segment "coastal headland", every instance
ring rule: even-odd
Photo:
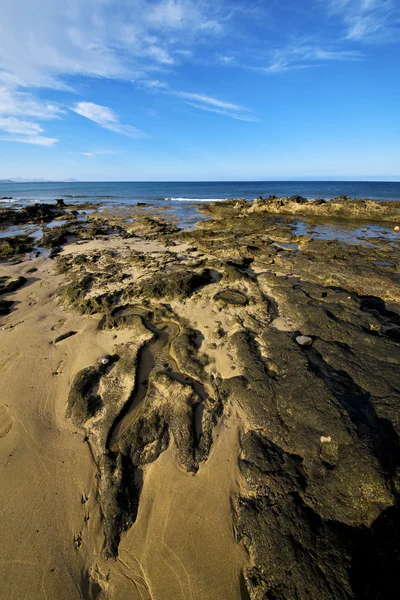
[[[22,208],[0,208],[0,514],[0,598],[115,600],[338,600],[391,598],[400,585],[400,232],[400,203],[341,197],[330,200],[270,197],[252,201],[236,200],[198,205],[199,220],[195,228],[183,228],[174,214],[147,203],[129,207],[74,203],[35,204]]]

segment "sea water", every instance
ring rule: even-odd
[[[259,196],[275,195],[281,197],[300,195],[310,199],[321,197],[327,199],[343,195],[351,197],[368,198],[384,200],[400,200],[400,182],[389,182],[299,181],[269,181],[265,182],[88,182],[58,183],[54,182],[42,183],[0,183],[0,198],[11,196],[12,200],[0,200],[2,206],[18,203],[27,204],[34,202],[51,202],[58,198],[71,202],[91,201],[104,203],[133,204],[140,202],[149,202],[158,204],[163,202],[184,203],[202,202],[245,198],[252,201]]]

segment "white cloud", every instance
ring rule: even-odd
[[[267,67],[261,68],[262,71],[268,73],[275,73],[297,69],[306,68],[316,66],[322,62],[329,61],[350,61],[359,60],[363,57],[360,52],[352,50],[342,50],[324,49],[319,46],[305,45],[297,45],[275,51],[271,64]]]
[[[165,89],[168,87],[167,84],[159,80],[139,79],[136,83],[150,90],[156,90]]]
[[[189,100],[193,100],[199,102],[219,108],[229,110],[247,110],[242,107],[236,104],[231,103],[219,100],[215,98],[208,96],[204,94],[184,92],[185,91],[176,91],[178,92],[173,92],[173,94]]]
[[[339,16],[343,21],[346,28],[345,39],[352,41],[357,41],[378,42],[395,40],[399,38],[400,16],[400,6],[397,0],[330,0],[328,5],[331,15]]]
[[[169,54],[167,50],[161,47],[154,45],[149,45],[143,53],[147,56],[155,59],[159,63],[163,65],[171,65],[175,63],[175,59]]]
[[[234,56],[226,55],[218,55],[217,58],[218,63],[224,65],[231,65],[235,63],[235,58]]]
[[[37,135],[43,132],[43,130],[38,124],[33,122],[20,120],[14,117],[5,117],[7,118],[0,117],[0,130],[9,133],[28,135]]]
[[[55,104],[37,101],[30,93],[16,91],[15,89],[0,84],[0,115],[22,115],[26,117],[34,117],[40,119],[52,119],[62,116],[63,110]]]
[[[0,141],[21,143],[34,145],[45,146],[52,146],[60,140],[56,138],[51,138],[38,135],[31,135],[33,136],[22,137],[10,136],[4,137],[0,137]]]
[[[39,145],[46,146],[50,146],[58,142],[57,138],[42,137],[43,129],[38,123],[24,119],[19,119],[14,115],[29,117],[35,117],[43,119],[56,118],[59,114],[59,109],[53,105],[41,104],[33,99],[27,94],[12,93],[0,87],[0,131],[10,135],[0,137],[4,141],[8,141]]]
[[[194,2],[190,0],[162,0],[159,2],[155,3],[153,7],[149,12],[147,18],[149,23],[161,28],[182,29],[188,27],[193,30],[207,30],[211,32],[219,32],[221,29],[221,24],[215,18],[211,19],[207,16],[210,11],[210,4],[200,1]]]
[[[3,0],[0,4],[0,49],[2,77],[29,86],[47,86],[66,90],[69,84],[64,81],[65,76],[83,75],[118,78],[128,78],[138,70],[171,65],[186,51],[190,52],[194,36],[213,35],[220,32],[221,26],[218,21],[216,4],[208,0],[119,0],[116,8],[115,0],[68,0],[61,2],[50,0]]]
[[[203,111],[216,113],[224,116],[229,117],[235,120],[250,122],[258,122],[258,119],[255,117],[244,115],[226,110],[220,109],[210,106],[199,104],[194,102],[186,101],[187,104]]]
[[[102,127],[111,131],[131,137],[143,137],[145,133],[134,127],[120,123],[119,116],[108,107],[89,102],[78,102],[70,109],[74,112],[96,123]]]
[[[147,79],[149,74],[157,70],[169,69],[192,56],[193,43],[198,35],[204,42],[204,37],[222,32],[218,19],[218,4],[209,0],[118,0],[117,8],[114,0],[66,0],[62,2],[51,0],[3,0],[0,4],[0,117],[16,117],[33,118],[39,120],[61,117],[64,111],[54,103],[41,101],[22,90],[43,87],[73,92],[74,76],[78,75],[130,80],[134,78]],[[105,128],[127,136],[136,137],[143,135],[137,128],[120,123],[118,116],[109,109],[90,103],[79,102],[73,110]],[[47,144],[55,143],[55,138],[41,136],[36,143]],[[161,83],[154,79],[146,83],[148,87],[162,87]]]
[[[115,152],[110,150],[97,150],[95,151],[88,151],[74,152],[70,152],[70,154],[72,154],[84,156],[88,158],[94,158],[98,156],[108,155],[113,154],[115,154]]]
[[[178,98],[183,99],[185,103],[203,111],[212,112],[238,120],[255,122],[256,118],[248,114],[248,109],[240,105],[218,99],[203,93],[196,93],[184,91],[174,90],[168,87],[165,83],[158,80],[139,80],[137,83],[146,89],[155,93],[159,93]]]

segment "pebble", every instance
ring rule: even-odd
[[[400,230],[400,226],[396,225],[394,228],[394,230],[395,232],[399,232]]]
[[[330,443],[332,440],[331,436],[321,436],[320,438],[320,442],[323,443]]]
[[[109,355],[105,355],[105,356],[99,358],[98,361],[99,364],[106,365],[110,364],[111,360],[111,357]]]
[[[296,337],[296,342],[301,346],[311,346],[313,342],[313,339],[307,336],[302,335]]]

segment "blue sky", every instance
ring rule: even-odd
[[[400,179],[400,0],[391,0],[107,0],[2,0],[0,4],[0,178],[16,177],[73,178],[84,180],[199,180],[356,179]]]

